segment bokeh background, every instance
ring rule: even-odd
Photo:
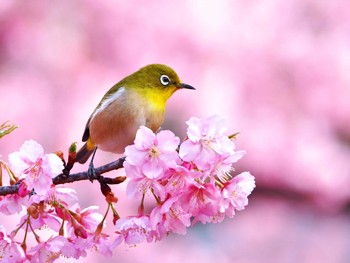
[[[185,236],[172,235],[161,242],[141,245],[131,248],[120,246],[112,260],[92,251],[83,262],[238,262],[350,262],[350,36],[350,9],[347,0],[244,0],[194,0],[162,1],[158,0],[98,1],[91,0],[69,1],[32,1],[0,0],[0,123],[9,120],[21,127],[0,141],[0,154],[5,162],[9,153],[17,151],[25,140],[33,139],[42,144],[46,151],[66,150],[71,142],[80,141],[86,120],[105,92],[124,76],[149,63],[163,63],[172,66],[178,73],[183,81],[197,87],[196,91],[178,91],[169,102],[163,129],[171,129],[180,137],[185,137],[186,121],[192,116],[205,117],[218,113],[227,118],[230,132],[240,132],[236,148],[247,150],[247,155],[236,166],[237,173],[248,169],[256,178],[257,187],[251,196],[249,206],[234,218],[215,225],[197,225]],[[81,182],[70,186],[76,189],[83,206],[93,205],[96,199],[101,207],[105,207],[97,183]],[[115,186],[121,197],[118,206],[122,215],[134,210],[123,197],[123,186]],[[116,156],[99,152],[96,163],[101,164],[113,160]],[[73,171],[83,171],[87,166],[76,166]],[[1,223],[8,219],[0,214]],[[57,262],[76,262],[63,259]]]

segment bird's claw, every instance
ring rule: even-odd
[[[90,181],[93,182],[94,179],[96,179],[97,175],[96,171],[92,162],[91,164],[90,162],[89,167],[87,173]]]

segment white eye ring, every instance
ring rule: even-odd
[[[171,82],[169,77],[166,75],[161,75],[160,80],[161,84],[165,86],[166,86]]]

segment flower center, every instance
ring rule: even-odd
[[[42,168],[42,161],[40,158],[39,160],[31,165],[26,169],[24,171],[25,174],[30,174],[36,176],[34,177],[39,176],[40,172],[41,174]]]
[[[213,147],[213,140],[215,139],[210,136],[206,134],[204,134],[200,140],[200,141],[202,145],[203,146],[209,149],[212,149]]]
[[[160,152],[158,148],[154,145],[155,146],[152,146],[149,150],[148,155],[149,153],[149,158],[157,158],[160,154]]]
[[[241,186],[237,185],[233,191],[231,191],[230,195],[232,199],[238,199],[238,198],[241,194],[242,190],[243,190]]]

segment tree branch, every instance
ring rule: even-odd
[[[104,165],[94,169],[97,175],[90,177],[87,171],[68,175],[62,173],[57,176],[53,178],[53,184],[57,185],[61,184],[72,183],[77,181],[88,180],[98,180],[103,182],[107,184],[117,184],[123,182],[126,178],[125,176],[115,177],[117,178],[102,177],[101,175],[110,171],[115,170],[122,168],[126,157],[122,157],[115,161]],[[4,195],[14,194],[18,193],[18,190],[20,185],[20,181],[15,184],[10,186],[0,186],[0,196],[6,196]]]

